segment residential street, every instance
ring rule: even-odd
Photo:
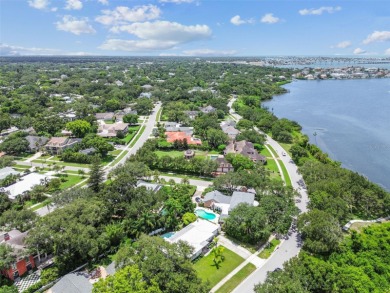
[[[279,247],[264,264],[255,271],[237,287],[235,288],[234,293],[254,292],[254,286],[257,284],[265,281],[268,272],[275,270],[277,268],[283,268],[283,263],[287,261],[298,254],[301,248],[300,235],[294,232],[287,240],[282,241]],[[307,211],[308,198],[307,191],[303,189],[301,189],[297,182],[304,179],[302,177],[298,172],[298,168],[292,161],[291,157],[289,155],[277,142],[267,135],[266,137],[266,141],[277,153],[284,164],[290,177],[293,188],[298,191],[301,197],[300,202],[296,202],[296,206],[303,212]],[[238,122],[242,117],[231,108],[237,96],[233,94],[233,98],[229,101],[228,106],[230,109],[230,113]],[[285,156],[280,155],[284,152]]]

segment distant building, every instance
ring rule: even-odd
[[[228,162],[223,155],[219,155],[216,161],[218,163],[218,167],[215,175],[218,176],[216,175],[224,174],[231,171],[234,171],[234,168],[231,163]]]
[[[119,122],[112,124],[106,124],[103,122],[99,124],[98,129],[97,135],[101,136],[102,137],[115,137],[117,136],[119,132],[121,132],[125,135],[127,134],[128,130],[128,123]]]
[[[1,271],[1,274],[11,280],[14,280],[32,270],[36,267],[33,256],[28,254],[26,245],[25,244],[25,239],[28,232],[23,233],[18,230],[12,230],[8,232],[0,232],[0,244],[4,244],[12,248],[13,252],[13,256],[15,257],[15,262],[11,264],[11,266]]]
[[[112,112],[107,112],[103,113],[96,113],[95,116],[97,120],[111,120],[113,119],[115,114]]]
[[[251,159],[252,161],[257,162],[261,162],[265,163],[266,161],[266,157],[262,155],[259,154],[251,142],[244,140],[243,141],[235,142],[230,142],[228,146],[226,148],[224,152],[225,155],[230,153],[243,155]]]
[[[206,114],[212,113],[216,112],[217,109],[210,105],[206,107],[200,109],[200,111]]]
[[[171,143],[172,143],[176,140],[182,140],[186,139],[188,144],[202,144],[201,140],[197,138],[193,138],[193,137],[184,132],[165,132],[165,134],[167,137],[167,141]]]
[[[28,141],[29,145],[29,147],[28,147],[30,152],[36,152],[40,150],[48,141],[50,139],[46,138],[48,137],[38,136],[29,135],[24,138]]]
[[[52,137],[45,146],[47,152],[54,155],[57,155],[61,153],[66,149],[70,148],[74,146],[82,140],[78,138],[60,137]]]
[[[235,140],[237,135],[241,133],[241,132],[234,127],[229,125],[223,124],[222,126],[221,124],[222,131],[228,136],[230,140]]]
[[[193,150],[186,150],[185,152],[184,150],[184,155],[185,159],[190,159],[194,157],[195,155],[195,151]]]
[[[90,148],[84,149],[79,151],[79,153],[86,155],[92,155],[96,153],[96,149],[92,147]]]
[[[190,118],[188,119],[194,120],[197,116],[199,112],[200,111],[184,111],[184,113]]]

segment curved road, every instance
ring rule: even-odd
[[[301,248],[301,242],[300,235],[294,232],[287,240],[283,240],[279,247],[263,265],[257,269],[237,287],[231,292],[235,293],[254,292],[254,286],[265,281],[268,273],[278,268],[282,268],[284,263],[298,254]],[[301,199],[295,203],[302,213],[307,211],[308,197],[307,190],[301,189],[297,182],[304,179],[302,177],[298,172],[298,168],[292,161],[291,157],[287,153],[277,142],[267,135],[266,138],[266,142],[279,154],[286,153],[286,156],[278,156],[284,164],[290,177],[293,188],[299,192]],[[243,118],[232,109],[232,105],[237,98],[234,94],[233,97],[228,104],[230,114],[237,121]]]

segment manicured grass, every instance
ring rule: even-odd
[[[23,165],[13,165],[12,168],[19,169],[27,169],[31,168],[31,166]]]
[[[256,268],[254,264],[248,263],[230,279],[215,292],[216,293],[229,293],[231,292],[245,279],[254,271],[256,270]]]
[[[286,184],[286,186],[292,186],[290,177],[284,164],[280,159],[279,162],[279,163],[281,167],[285,180]]]
[[[268,158],[272,157],[271,153],[269,152],[267,148],[264,147],[261,151],[260,153],[266,157]]]
[[[268,144],[267,147],[269,148],[276,158],[278,158],[278,154],[276,152],[272,147],[272,146]]]
[[[159,175],[164,176],[170,177],[187,178],[196,180],[209,181],[213,181],[214,178],[210,177],[202,177],[190,175],[180,174],[175,173],[171,173],[159,172]]]
[[[107,124],[114,124],[114,121],[112,120],[104,120],[104,123]]]
[[[290,151],[292,144],[282,143],[279,142],[279,145],[283,146],[282,147],[286,152],[287,153],[288,153],[291,158],[292,155]]]
[[[35,211],[51,203],[51,199],[47,199],[45,200],[39,204],[34,206],[34,207],[31,208],[32,211]]]
[[[144,131],[146,127],[147,126],[142,126],[142,127],[135,138],[130,144],[130,148],[131,146],[132,148],[137,141]]]
[[[122,139],[121,140],[127,144],[131,141],[136,134],[140,127],[141,126],[135,125],[137,126],[131,126],[129,127],[129,131],[127,135]]]
[[[62,182],[60,186],[60,190],[63,190],[71,187],[75,185],[85,179],[86,178],[81,178],[80,176],[70,175],[69,174],[67,178],[66,176],[67,181],[66,182]]]
[[[278,245],[280,244],[280,240],[276,239],[273,239],[269,244],[269,246],[264,249],[258,255],[260,258],[265,259],[269,258],[270,256]]]
[[[118,156],[122,151],[123,150],[113,150],[115,151],[111,151],[107,154],[114,156]]]
[[[198,260],[194,265],[194,267],[197,272],[199,277],[205,282],[209,282],[210,287],[214,287],[218,283],[232,271],[240,264],[245,260],[240,256],[225,247],[223,254],[225,259],[220,265],[219,270],[215,266],[213,260],[214,257],[212,253]]]
[[[265,168],[269,169],[269,170],[274,172],[275,173],[279,173],[279,171],[276,163],[274,159],[267,159],[267,165],[266,163]]]
[[[116,157],[116,158],[112,163],[112,165],[114,165],[118,163],[128,152],[126,151],[122,151],[124,152],[120,155]]]
[[[156,122],[160,121],[161,115],[161,113],[163,109],[162,106],[157,113],[156,118]]]
[[[154,153],[160,158],[164,156],[175,157],[180,157],[184,156],[183,151],[155,151]]]

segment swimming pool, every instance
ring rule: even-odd
[[[195,210],[195,214],[199,217],[204,218],[202,219],[213,220],[216,218],[216,214],[207,212],[206,211],[202,209],[197,209],[199,210]]]
[[[163,238],[170,238],[176,233],[174,232],[170,232],[166,233],[160,236]]]

